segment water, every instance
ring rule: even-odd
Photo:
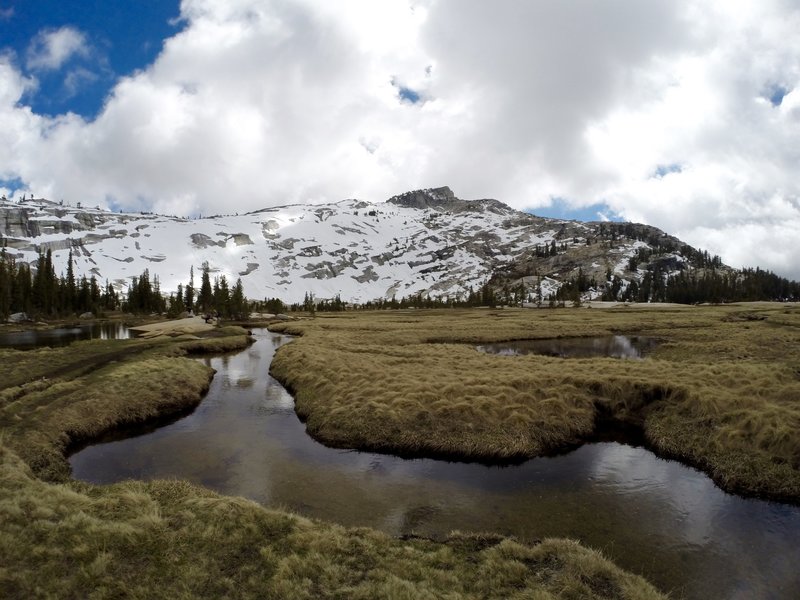
[[[653,338],[638,336],[617,336],[523,340],[477,345],[478,350],[483,352],[511,356],[534,354],[566,358],[610,357],[626,359],[641,359],[648,351],[653,349],[657,343]]]
[[[0,334],[0,347],[8,347],[23,350],[46,346],[55,347],[65,346],[76,341],[92,339],[127,339],[131,336],[128,328],[120,322],[103,322],[51,329],[31,330],[16,332],[9,332]]]
[[[800,508],[732,496],[719,490],[704,474],[673,461],[663,461],[644,449],[612,443],[589,444],[563,456],[530,460],[518,466],[500,467],[426,459],[407,460],[392,456],[327,448],[311,439],[295,415],[292,397],[267,372],[275,348],[289,339],[256,330],[257,343],[237,355],[204,360],[218,370],[206,399],[187,417],[138,436],[87,447],[70,458],[75,478],[96,483],[110,483],[125,479],[184,478],[227,494],[245,496],[268,506],[283,507],[305,515],[349,525],[374,527],[395,535],[411,533],[441,538],[453,530],[499,532],[528,542],[551,536],[571,537],[600,550],[622,567],[643,575],[662,590],[690,598],[800,598]]]

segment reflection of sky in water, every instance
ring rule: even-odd
[[[589,444],[563,456],[535,459],[516,466],[497,467],[423,459],[407,460],[388,455],[328,448],[311,439],[295,415],[292,397],[267,372],[276,344],[269,332],[256,332],[258,342],[240,354],[202,360],[218,370],[207,397],[190,416],[145,435],[89,447],[70,458],[76,477],[101,484],[128,478],[183,477],[225,493],[245,496],[263,503],[342,523],[375,527],[394,535],[411,532],[441,537],[453,530],[498,532],[529,540],[550,536],[570,536],[602,550],[622,566],[646,576],[663,589],[691,597],[768,597],[800,597],[797,573],[800,508],[739,498],[721,492],[705,475],[672,461],[661,460],[646,450],[613,443]]]
[[[128,328],[121,323],[116,322],[88,324],[72,327],[14,332],[0,333],[0,347],[11,347],[19,349],[26,349],[45,346],[64,346],[76,341],[91,339],[128,339],[130,335]]]
[[[478,351],[505,356],[515,356],[533,354],[570,358],[607,357],[630,359],[639,359],[655,346],[656,342],[651,338],[636,336],[632,337],[618,335],[586,338],[572,338],[521,340],[480,345],[476,347]]]

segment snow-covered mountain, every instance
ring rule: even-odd
[[[377,204],[355,200],[319,205],[288,205],[245,214],[189,219],[141,213],[114,213],[97,208],[73,207],[41,199],[16,202],[0,199],[0,245],[17,260],[35,264],[38,254],[52,248],[56,273],[65,272],[70,248],[76,275],[94,275],[101,285],[107,280],[122,290],[146,269],[159,278],[162,291],[169,292],[188,282],[191,265],[198,286],[203,263],[207,263],[213,276],[225,275],[231,283],[241,277],[248,298],[278,297],[287,302],[301,301],[307,292],[322,300],[339,294],[343,300],[359,302],[422,293],[435,297],[463,295],[490,279],[499,285],[540,285],[545,296],[579,271],[598,284],[590,294],[598,294],[610,271],[626,282],[641,277],[631,257],[660,261],[664,272],[679,271],[688,265],[696,251],[654,228],[641,225],[575,222],[543,218],[517,211],[496,200],[461,201],[447,187],[409,192]]]

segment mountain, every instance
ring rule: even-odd
[[[231,283],[241,276],[246,296],[256,299],[277,297],[287,302],[300,302],[308,292],[320,300],[340,295],[343,300],[358,302],[421,294],[433,297],[462,296],[490,281],[493,288],[519,290],[522,283],[527,298],[540,291],[545,298],[568,282],[579,287],[584,298],[598,297],[613,285],[620,294],[632,284],[640,285],[656,272],[663,278],[698,268],[728,269],[719,261],[652,227],[627,223],[579,222],[544,218],[517,211],[496,200],[461,200],[447,187],[407,192],[376,204],[354,200],[318,205],[287,205],[248,213],[191,219],[140,213],[115,213],[98,208],[74,207],[41,199],[16,202],[0,199],[0,243],[15,260],[35,264],[39,253],[52,249],[55,273],[66,272],[70,248],[73,255],[75,275],[95,276],[101,285],[108,281],[121,291],[146,269],[159,278],[162,291],[169,292],[188,282],[190,267],[195,268],[195,285],[199,285],[199,271],[206,262],[212,277],[224,274]]]

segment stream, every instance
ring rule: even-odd
[[[800,507],[733,496],[722,491],[704,474],[674,461],[662,460],[643,448],[608,442],[587,444],[567,454],[530,460],[519,465],[503,467],[428,459],[404,459],[388,455],[328,448],[310,438],[295,413],[292,396],[267,373],[275,350],[291,338],[256,329],[256,343],[240,353],[201,360],[217,370],[206,399],[189,415],[156,428],[126,429],[70,456],[74,478],[102,485],[126,479],[184,478],[225,494],[245,496],[260,503],[349,526],[368,526],[396,535],[412,533],[441,539],[453,530],[502,533],[529,542],[552,536],[573,538],[601,551],[623,568],[642,575],[673,597],[704,598],[800,598]]]

